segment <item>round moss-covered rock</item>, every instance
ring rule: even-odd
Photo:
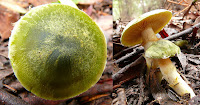
[[[164,40],[160,40],[152,43],[152,45],[147,49],[145,53],[145,57],[150,58],[165,59],[173,56],[178,53],[179,55],[180,51],[180,48],[176,45],[170,41],[166,40],[162,39]]]
[[[93,20],[90,17],[80,10],[67,5],[57,4],[47,4],[45,5],[39,6],[32,9],[16,23],[11,35],[9,45],[9,57],[15,74],[17,78],[24,87],[29,91],[42,98],[46,99],[55,100],[59,100],[73,97],[87,90],[95,84],[100,78],[105,67],[107,55],[107,50],[105,38],[101,30]]]

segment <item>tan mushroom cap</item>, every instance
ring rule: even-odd
[[[172,13],[170,11],[163,9],[158,9],[146,13],[142,15],[138,18],[133,20],[127,24],[127,25],[122,33],[121,39],[121,43],[126,46],[133,46],[137,44],[139,44],[143,42],[141,32],[147,27],[152,27],[153,30],[155,34],[159,32],[170,20],[172,16]]]

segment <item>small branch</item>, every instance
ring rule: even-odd
[[[17,93],[17,90],[14,88],[6,84],[3,84],[4,86],[5,87],[12,91],[12,92]]]
[[[187,10],[184,14],[182,19],[184,19],[184,18],[189,12],[192,6],[195,6],[195,4],[197,0],[193,0],[193,2],[189,5]]]
[[[113,58],[116,59],[127,54],[128,53],[132,52],[134,47],[129,47],[125,49],[114,55]]]
[[[196,26],[196,28],[200,28],[200,23],[197,24],[185,30],[173,35],[166,38],[164,39],[169,40],[176,39],[177,38],[191,33],[192,31],[193,33],[193,30]]]
[[[137,50],[134,52],[132,52],[126,55],[115,61],[114,60],[114,64],[118,64],[126,59],[133,57],[139,54],[140,53],[144,52],[144,48],[141,46],[135,49]]]
[[[113,84],[115,85],[124,83],[123,81],[127,80],[126,81],[139,76],[140,74],[140,72],[143,68],[144,70],[145,64],[145,58],[144,60],[143,56],[140,57],[136,60],[130,64],[126,66],[119,71],[117,73],[113,74],[112,79],[113,77]],[[134,71],[135,70],[137,71]]]

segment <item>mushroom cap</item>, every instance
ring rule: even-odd
[[[162,39],[164,40],[161,40],[153,42],[151,46],[147,49],[145,53],[145,57],[149,58],[164,59],[174,56],[178,53],[179,55],[180,51],[180,48],[176,45],[170,41],[166,40]]]
[[[158,9],[146,13],[128,23],[124,30],[123,30],[121,38],[121,43],[125,46],[135,46],[133,45],[139,44],[143,42],[141,32],[147,27],[152,27],[153,30],[155,34],[159,32],[170,20],[172,16],[172,13],[170,11],[163,9]]]
[[[102,74],[106,64],[107,54],[107,50],[106,41],[103,33],[96,23],[85,13],[82,11],[67,5],[54,3],[52,4],[47,4],[36,7],[32,9],[26,14],[16,23],[11,35],[9,43],[9,56],[12,66],[15,75],[20,82],[27,90],[40,97],[45,99],[54,100],[60,100],[70,98],[80,94],[84,92],[93,86],[100,78]]]

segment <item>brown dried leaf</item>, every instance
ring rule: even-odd
[[[57,100],[59,101],[46,100],[38,97],[33,94],[26,91],[24,92],[19,94],[19,95],[23,100],[27,102],[31,105],[57,105],[62,103],[66,101],[67,100]]]
[[[97,2],[102,2],[104,0],[82,0],[78,2],[78,4],[89,5],[93,4]]]
[[[16,80],[12,82],[8,85],[11,87],[17,90],[19,90],[24,89],[24,88],[18,80]]]
[[[90,17],[91,16],[93,9],[93,5],[90,5],[87,9],[86,11],[85,9],[86,15],[87,13]]]
[[[28,4],[27,0],[0,0],[0,1],[5,2],[7,2],[13,4],[18,5],[23,8],[25,8],[29,7],[29,2]]]
[[[14,2],[0,1],[0,5],[4,6],[8,9],[14,12],[20,13],[24,14],[28,12],[27,10],[22,7],[18,5]]]
[[[9,75],[13,73],[13,70],[11,69],[7,69],[5,70],[0,70],[0,81],[3,77],[4,78]]]
[[[186,23],[188,22],[184,22],[183,25],[183,30],[185,30],[191,27],[193,25]]]
[[[104,32],[104,34],[108,43],[109,39],[111,39],[111,37],[113,30],[112,31],[113,22],[112,24],[113,19],[111,15],[107,15],[109,16],[101,16],[96,20],[97,24],[101,27]]]
[[[200,23],[200,16],[199,16],[195,19],[195,23],[194,21],[193,25]]]
[[[125,90],[124,88],[118,88],[117,93],[117,95],[118,93],[117,98],[116,97],[113,101],[113,105],[127,105],[127,101],[126,97]]]
[[[34,6],[38,6],[44,4],[55,2],[59,1],[57,0],[25,0],[27,1]]]
[[[177,55],[178,58],[180,62],[183,69],[184,72],[187,64],[187,59],[185,55],[181,52],[181,53]]]
[[[98,82],[92,87],[90,89],[83,93],[76,97],[92,96],[99,94],[109,93],[113,91],[113,83],[112,79],[108,79],[106,80],[99,80],[99,82]]]
[[[190,101],[189,99],[189,105],[199,105],[200,101],[200,95],[196,95],[198,96],[194,96]]]
[[[3,26],[1,27],[0,28],[0,32],[2,40],[8,39],[10,37],[11,31],[13,27],[13,23],[14,23],[18,20],[20,16],[19,13],[15,13],[11,11],[9,11],[5,8],[7,7],[0,6],[0,26]]]

